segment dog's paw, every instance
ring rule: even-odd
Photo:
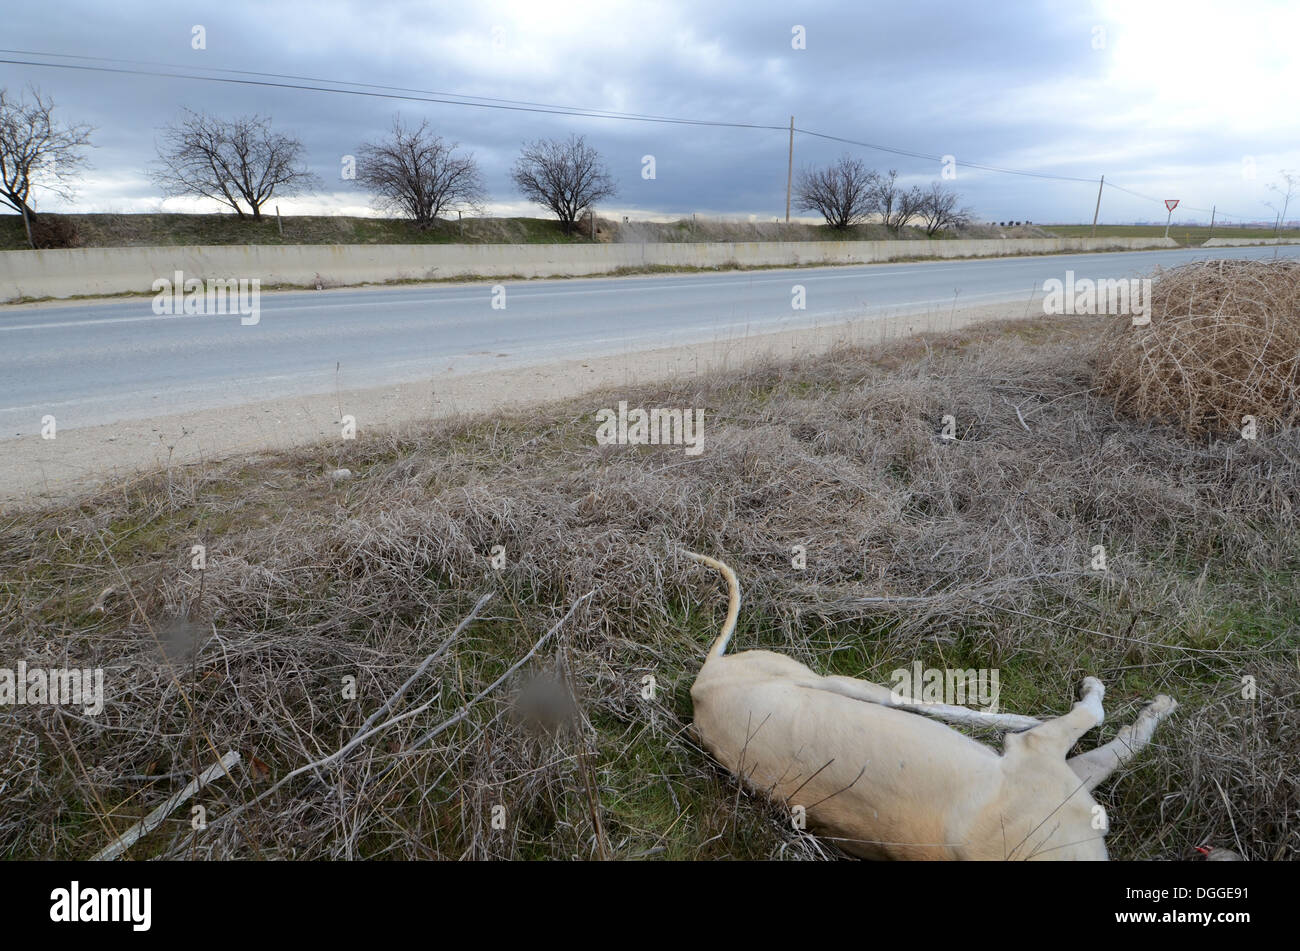
[[[1081,696],[1085,699],[1091,694],[1096,693],[1098,701],[1104,699],[1105,691],[1104,685],[1097,677],[1088,676],[1082,681],[1081,690]]]
[[[1154,715],[1158,717],[1163,717],[1167,716],[1176,710],[1178,706],[1177,702],[1168,695],[1160,694],[1155,697],[1148,705],[1148,710]]]

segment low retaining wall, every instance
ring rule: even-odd
[[[1300,243],[1300,239],[1288,238],[1210,238],[1201,247],[1225,247],[1262,245],[1295,244]]]
[[[182,271],[187,279],[257,278],[267,287],[278,285],[344,285],[469,277],[535,277],[595,275],[625,269],[656,267],[683,268],[857,264],[913,258],[967,258],[1067,252],[1177,247],[1171,238],[1102,238],[903,240],[881,241],[765,242],[496,245],[265,245],[79,249],[0,252],[0,300],[150,292],[154,281]]]

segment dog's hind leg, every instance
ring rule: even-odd
[[[1083,695],[1069,713],[1045,723],[1024,733],[1006,735],[1003,745],[1008,753],[1021,748],[1036,751],[1050,751],[1063,757],[1082,735],[1105,720],[1102,704],[1105,686],[1095,677],[1086,677],[1083,682]]]
[[[1132,760],[1150,741],[1159,723],[1177,708],[1176,701],[1165,695],[1158,695],[1154,700],[1147,704],[1133,723],[1122,728],[1114,740],[1095,749],[1068,759],[1067,764],[1084,783],[1086,789],[1090,791],[1111,775],[1114,770]]]

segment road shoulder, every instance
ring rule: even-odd
[[[297,396],[77,429],[59,429],[55,440],[33,435],[6,440],[0,462],[0,506],[25,508],[64,500],[107,483],[130,481],[151,470],[297,447],[342,438],[343,417],[352,416],[358,432],[392,431],[438,419],[543,404],[610,387],[695,377],[767,360],[812,356],[843,346],[864,346],[925,332],[952,331],[979,322],[1041,315],[1041,308],[1006,302],[973,307],[890,314],[843,321],[817,327],[600,357],[570,359],[502,370],[442,375],[414,383]]]

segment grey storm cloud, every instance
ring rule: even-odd
[[[222,114],[260,113],[303,140],[324,192],[296,207],[363,207],[368,199],[339,176],[342,157],[386,130],[395,114],[429,119],[439,133],[477,155],[494,202],[523,207],[508,178],[513,158],[524,140],[581,132],[603,153],[619,185],[617,209],[639,214],[783,214],[788,141],[784,130],[718,127],[592,118],[257,85],[244,71],[281,75],[266,82],[319,86],[301,77],[409,90],[417,90],[640,114],[784,127],[792,114],[799,128],[933,156],[954,155],[963,199],[984,219],[1083,220],[1090,218],[1098,174],[1153,199],[1177,189],[1189,207],[1216,205],[1265,219],[1268,182],[1287,164],[1295,133],[1283,90],[1259,83],[1250,116],[1168,98],[1186,73],[1155,89],[1143,82],[1145,25],[1127,22],[1122,4],[1053,2],[774,3],[751,0],[699,3],[420,3],[240,2],[219,3],[64,3],[53,9],[29,4],[8,11],[2,57],[114,68],[107,60],[169,64],[248,84],[0,63],[0,84],[13,90],[32,83],[54,96],[64,118],[91,122],[98,130],[79,210],[144,210],[158,207],[159,195],[147,176],[157,130],[185,107]],[[795,167],[825,163],[846,150],[917,183],[939,178],[940,163],[799,134],[795,140]],[[1105,211],[1126,220],[1164,218],[1159,204],[1117,191],[1107,194]],[[1090,181],[1074,182],[1010,175],[968,167],[970,161]],[[655,179],[640,176],[644,155],[655,156]],[[804,28],[806,49],[791,48],[796,25]],[[193,49],[194,27],[202,26],[206,49]],[[1247,156],[1258,178],[1240,174]]]

